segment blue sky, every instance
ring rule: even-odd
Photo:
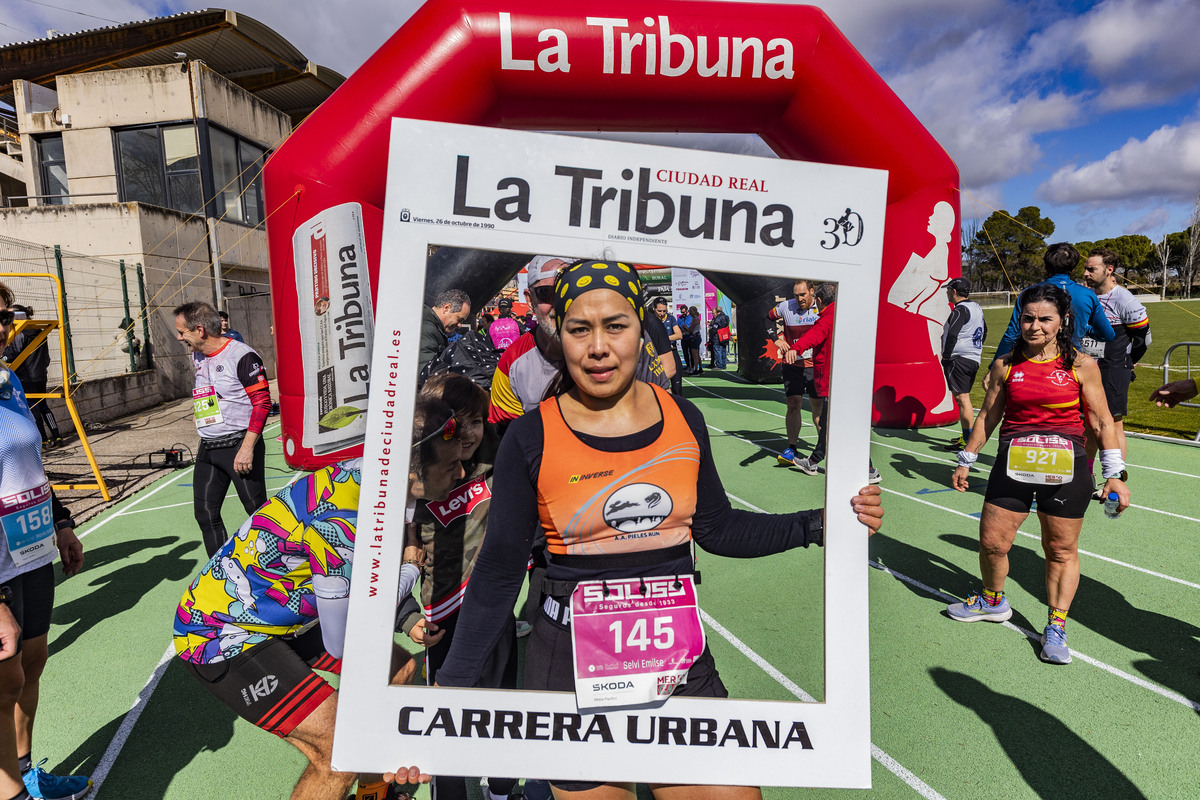
[[[1035,204],[1058,225],[1052,239],[1089,240],[1141,232],[1155,239],[1186,226],[1200,188],[1200,22],[1200,0],[1105,0],[1101,2],[1051,2],[1047,0],[823,0],[818,3],[950,153],[960,168],[964,196],[963,219]],[[348,75],[420,5],[412,0],[241,0],[226,5],[274,28],[314,61]],[[202,8],[174,0],[7,0],[0,21],[0,43],[40,38],[50,28],[65,32]],[[723,139],[681,142],[723,149],[754,150],[754,144]]]

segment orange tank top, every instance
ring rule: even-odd
[[[605,452],[588,447],[564,422],[556,397],[545,400],[539,406],[544,432],[544,444],[537,489],[540,521],[546,532],[549,552],[560,555],[598,555],[662,549],[690,541],[692,517],[695,513],[700,447],[677,405],[664,390],[651,384],[663,416],[663,430],[653,444],[627,452]]]
[[[1083,432],[1081,390],[1075,370],[1064,370],[1060,356],[1050,361],[1026,360],[1008,367],[1005,378],[1005,411],[1000,433],[1001,441],[1031,432],[1056,433],[1082,441]]]

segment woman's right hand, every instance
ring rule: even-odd
[[[382,774],[383,781],[390,783],[394,782],[411,784],[416,783],[429,783],[433,777],[429,774],[421,773],[418,767],[398,767],[395,772],[386,772]]]
[[[955,470],[952,477],[952,484],[953,488],[961,492],[965,492],[969,487],[969,483],[968,479],[969,473],[969,467],[959,465]]]

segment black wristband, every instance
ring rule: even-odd
[[[823,513],[819,510],[810,511],[806,523],[806,544],[814,544],[818,546],[824,546],[824,524]]]
[[[8,585],[0,585],[0,604],[7,605],[11,607],[14,599],[14,593]]]

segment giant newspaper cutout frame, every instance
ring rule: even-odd
[[[396,118],[392,128],[355,565],[333,754],[334,769],[367,773],[414,765],[431,774],[516,775],[527,778],[717,784],[753,782],[778,786],[870,787],[867,537],[848,502],[864,482],[868,456],[871,393],[887,178],[884,171]],[[433,245],[519,253],[549,253],[764,276],[837,281],[839,294],[834,337],[840,357],[832,364],[829,438],[838,445],[827,457],[824,631],[825,685],[824,703],[672,697],[659,707],[578,714],[573,694],[388,685],[396,593],[402,554],[408,458],[427,255]],[[650,743],[638,742],[655,720],[663,734]],[[690,206],[689,237],[681,233],[680,209]],[[743,355],[754,358],[756,345],[746,341]]]

